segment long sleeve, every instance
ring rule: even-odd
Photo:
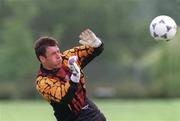
[[[81,45],[83,46],[78,46],[66,51],[63,53],[64,55],[73,56],[75,55],[78,56],[78,61],[81,68],[83,68],[91,61],[97,56],[101,54],[104,48],[104,44],[102,43],[100,47],[97,48],[93,48],[89,46]]]
[[[66,103],[70,102],[75,94],[75,92],[77,88],[77,84],[72,82],[73,81],[65,82],[67,83],[62,83],[58,80],[53,79],[46,77],[39,76],[36,80],[36,88],[39,92],[48,102],[53,101],[62,103]]]

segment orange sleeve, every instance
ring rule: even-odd
[[[93,59],[101,53],[103,49],[103,43],[101,46],[97,48],[93,48],[89,46],[81,45],[83,46],[78,46],[64,52],[63,54],[68,57],[76,55],[77,57],[78,55],[78,60],[79,60],[78,62],[81,67],[84,68],[84,66],[85,66]]]
[[[63,83],[65,84],[60,83],[60,81],[46,77],[39,76],[36,80],[36,88],[41,95],[49,102],[51,101],[51,100],[56,102],[60,102],[65,95],[66,95],[68,90],[70,86],[70,83],[69,82]]]

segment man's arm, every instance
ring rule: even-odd
[[[45,99],[50,102],[53,101],[62,103],[67,104],[72,101],[72,99],[74,96],[77,89],[77,86],[80,80],[80,74],[81,76],[80,69],[76,64],[77,58],[74,56],[73,56],[69,58],[68,62],[68,66],[72,73],[70,77],[70,80],[64,83],[63,83],[59,80],[58,80],[51,78],[47,77],[39,76],[36,81],[36,88]]]
[[[79,43],[83,45],[88,46],[91,48],[93,48],[93,49],[92,53],[87,56],[86,57],[82,62],[81,67],[83,68],[92,60],[102,52],[104,48],[103,49],[104,45],[100,39],[94,34],[96,33],[94,33],[89,29],[87,29],[81,33],[79,37],[80,38]]]
[[[100,55],[104,49],[104,44],[103,43],[99,46],[101,47],[95,48],[93,48],[92,53],[89,54],[85,56],[86,57],[82,59],[81,64],[81,68],[83,68],[91,61],[95,58],[95,57]],[[90,48],[89,47],[89,49],[90,49]]]
[[[53,79],[46,77],[39,76],[36,81],[36,88],[43,97],[49,102],[53,101],[63,103],[67,102],[65,103],[67,103],[71,101],[74,95],[77,88],[77,83],[70,81],[63,84],[58,80]]]
[[[83,45],[81,46],[75,47],[72,49],[68,50],[64,52],[64,55],[70,56],[74,56],[74,55],[78,56],[78,64],[79,64],[81,68],[83,68],[91,61],[97,56],[101,54],[104,48],[104,45],[102,41],[101,43],[101,40],[97,37],[96,36],[91,30],[87,29],[81,33],[79,37],[80,37],[79,43]]]

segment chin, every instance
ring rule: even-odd
[[[60,64],[62,63],[58,64],[54,67],[57,69],[57,68],[61,68],[62,64]]]

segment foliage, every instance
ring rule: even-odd
[[[165,2],[161,0],[155,1],[150,1],[146,0],[142,1],[136,0],[115,0],[111,1],[107,0],[55,0],[53,2],[49,0],[0,0],[0,56],[0,68],[1,66],[0,74],[1,80],[0,78],[1,85],[9,85],[5,92],[3,86],[0,86],[0,92],[2,92],[1,98],[3,94],[12,94],[12,90],[14,91],[12,98],[28,98],[35,97],[34,81],[38,68],[39,63],[36,59],[33,48],[33,42],[41,36],[52,36],[59,40],[61,51],[63,51],[72,47],[78,45],[79,34],[86,28],[90,28],[104,41],[105,45],[104,53],[88,66],[85,70],[92,85],[108,86],[118,90],[116,94],[120,96],[124,95],[129,96],[161,96],[165,93],[166,96],[180,96],[179,91],[178,73],[180,72],[178,60],[179,60],[178,49],[168,43],[167,44],[158,43],[151,38],[149,32],[149,23],[158,14],[167,14],[178,20],[179,3],[177,0],[171,1],[166,0]],[[91,95],[96,95],[96,90],[93,91],[89,90]],[[177,38],[173,45],[176,45],[178,38]],[[163,2],[160,7],[158,2]],[[12,83],[15,88],[10,88]],[[133,87],[133,91],[129,89]]]

